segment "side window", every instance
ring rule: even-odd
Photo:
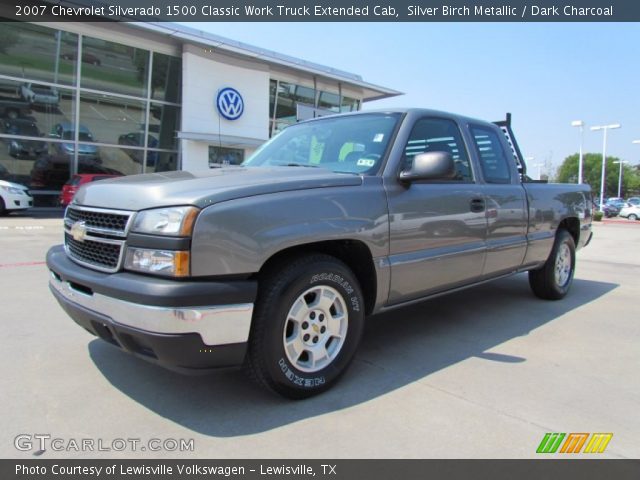
[[[454,160],[457,174],[453,181],[466,182],[473,182],[473,175],[468,156],[458,127],[452,120],[437,118],[424,118],[417,121],[413,128],[404,151],[404,169],[410,168],[414,157],[419,154],[428,152],[443,151],[451,154]]]
[[[471,131],[475,144],[485,180],[488,183],[511,183],[511,174],[507,158],[501,142],[496,132],[489,128],[476,126],[471,126]]]

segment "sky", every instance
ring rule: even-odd
[[[586,126],[583,136],[585,152],[602,153],[603,131],[589,131],[590,126],[620,123],[622,128],[608,132],[606,156],[616,156],[635,165],[640,164],[640,144],[632,144],[632,140],[640,139],[640,29],[637,23],[291,23],[264,23],[198,22],[185,25],[260,47],[361,75],[365,81],[405,92],[400,97],[365,103],[364,109],[395,107],[416,107],[437,109],[487,120],[501,120],[508,111],[513,114],[513,128],[524,156],[529,157],[530,171],[537,171],[539,163],[543,174],[553,172],[567,156],[579,152],[580,130],[570,125],[573,120],[583,120]]]

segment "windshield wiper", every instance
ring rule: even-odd
[[[318,166],[314,165],[297,163],[293,162],[288,162],[290,163],[280,163],[274,164],[274,166],[278,166],[297,167],[320,168]]]

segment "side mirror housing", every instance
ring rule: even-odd
[[[408,182],[423,180],[450,180],[455,178],[456,172],[454,161],[452,156],[449,152],[436,151],[419,154],[414,157],[410,168],[401,172],[399,177],[401,181]]]

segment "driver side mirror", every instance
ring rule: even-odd
[[[410,168],[401,172],[399,177],[400,181],[406,182],[410,182],[422,180],[450,180],[455,178],[456,172],[454,161],[451,153],[438,151],[419,154],[414,157]]]

